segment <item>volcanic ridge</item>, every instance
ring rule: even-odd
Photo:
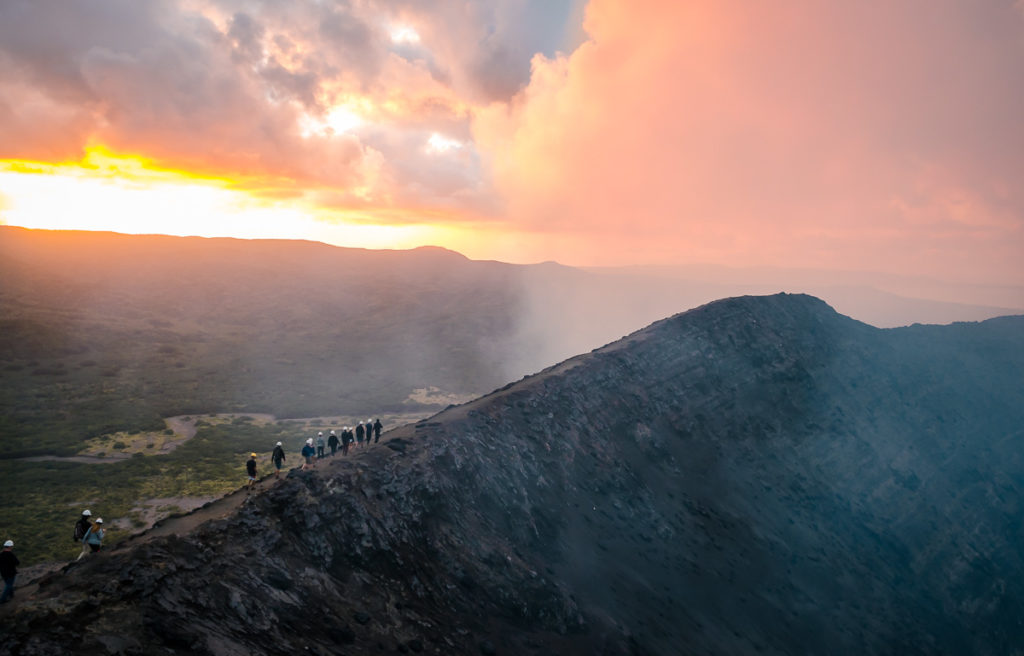
[[[378,447],[289,475],[232,511],[192,528],[145,534],[39,581],[38,590],[0,614],[3,654],[609,654],[1007,654],[1024,649],[1024,563],[1020,555],[1024,422],[1024,316],[974,323],[879,330],[840,315],[815,297],[784,295],[721,300],[676,316],[424,421],[388,432]]]

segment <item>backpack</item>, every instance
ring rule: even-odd
[[[73,542],[81,542],[85,536],[88,531],[88,524],[81,519],[78,519],[75,524],[73,536]]]

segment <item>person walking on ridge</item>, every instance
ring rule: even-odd
[[[282,442],[278,441],[272,453],[272,459],[275,469],[275,478],[279,478],[279,472],[282,467],[283,462],[286,460],[286,456],[282,446]]]
[[[4,582],[4,589],[2,595],[0,595],[0,605],[14,598],[14,586],[17,573],[17,567],[20,563],[17,557],[13,552],[14,544],[12,540],[6,540],[0,553],[0,577]]]
[[[76,560],[79,560],[88,552],[94,553],[100,551],[102,546],[102,541],[105,535],[105,532],[102,527],[103,522],[103,518],[97,518],[94,525],[90,527],[89,531],[83,539],[83,551]]]
[[[330,455],[335,456],[339,443],[338,437],[334,430],[331,430],[328,440],[328,445],[330,449]]]
[[[363,443],[364,439],[365,432],[365,428],[362,423],[357,422],[355,430],[357,446],[361,447]]]
[[[257,464],[256,460],[257,454],[253,452],[250,454],[250,458],[246,463],[246,467],[248,479],[247,486],[247,494],[252,486],[254,486],[257,482]]]
[[[317,459],[321,459],[324,457],[325,445],[324,437],[322,432],[318,432],[316,443],[316,455]]]
[[[91,518],[91,510],[85,509],[82,513],[81,517],[77,520],[74,527],[73,540],[76,544],[82,544],[82,550],[78,558],[79,559],[88,552],[88,546],[83,542],[86,536],[92,527]]]
[[[341,436],[341,447],[343,456],[348,456],[349,448],[353,440],[352,433],[350,427],[346,426],[343,429]]]
[[[374,442],[375,444],[379,442],[380,435],[382,430],[382,424],[379,418],[377,418],[373,425],[374,435]]]
[[[301,451],[304,461],[302,468],[303,471],[314,468],[313,456],[315,455],[315,450],[313,446],[313,438],[308,438]]]
[[[367,419],[365,423],[366,439],[366,444],[368,447],[371,443],[373,435],[373,426],[371,420]]]

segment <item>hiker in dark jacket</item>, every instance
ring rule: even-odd
[[[366,439],[366,443],[368,447],[372,441],[373,433],[373,426],[371,420],[367,419],[365,423]]]
[[[275,469],[275,478],[279,478],[279,472],[283,463],[286,459],[286,456],[282,446],[282,442],[278,441],[273,451],[271,456]]]
[[[257,483],[257,461],[256,463],[257,454],[253,452],[250,456],[246,463],[247,476],[248,480],[247,485],[247,494],[251,487]]]
[[[365,432],[365,428],[362,423],[357,423],[355,430],[356,440],[358,446],[362,446],[364,439]]]
[[[343,455],[348,455],[349,448],[354,439],[352,432],[349,426],[345,426],[342,432],[341,439],[341,446]]]
[[[330,435],[327,442],[330,449],[330,454],[331,456],[335,455],[339,444],[339,440],[334,430],[330,430]]]
[[[375,438],[374,439],[374,443],[379,442],[380,435],[382,430],[382,424],[379,418],[377,418],[373,425],[374,434]]]
[[[301,453],[304,459],[304,463],[301,470],[313,469],[315,465],[313,458],[315,454],[315,449],[313,446],[313,439],[309,438],[302,448]]]
[[[20,563],[17,557],[13,552],[14,544],[12,540],[6,540],[3,546],[3,550],[0,553],[0,577],[5,583],[3,592],[0,596],[0,604],[5,603],[14,597],[14,587],[17,571],[17,567]]]
[[[88,553],[89,549],[88,545],[83,543],[84,538],[92,528],[92,524],[90,519],[91,515],[91,511],[86,508],[76,523],[74,528],[73,541],[76,543],[82,543],[82,550],[78,558],[80,558]]]

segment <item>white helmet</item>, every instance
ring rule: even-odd
[[[334,429],[333,431],[332,429],[330,432],[331,435],[334,435],[335,433]]]
[[[104,523],[102,518],[97,518],[99,519],[95,520],[95,523],[100,524]]]
[[[320,432],[318,432],[318,436],[322,436],[323,435],[322,431]]]
[[[276,446],[282,446],[282,442],[280,441],[279,440],[276,444]]]
[[[82,516],[88,517],[89,516],[92,514],[90,510],[87,509],[83,511]]]
[[[13,547],[14,545],[13,541],[12,540],[9,540],[5,541],[3,546],[6,547]]]

